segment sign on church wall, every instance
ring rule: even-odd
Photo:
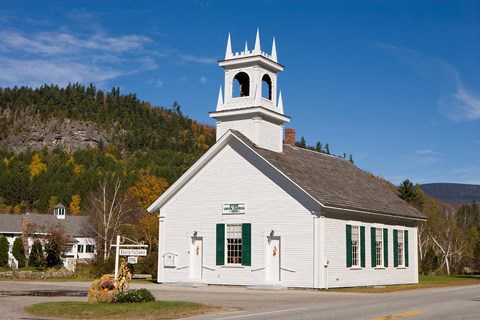
[[[245,203],[234,203],[232,204],[223,204],[222,209],[222,214],[244,214],[245,212]]]

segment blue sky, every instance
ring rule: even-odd
[[[408,178],[416,183],[445,182],[480,184],[480,1],[474,1],[143,1],[18,1],[3,0],[0,9],[0,86],[55,84],[64,86],[70,82],[93,83],[99,88],[108,90],[117,85],[123,93],[135,92],[140,99],[169,108],[177,100],[184,114],[203,123],[213,124],[207,113],[215,109],[219,88],[223,83],[223,72],[216,62],[224,58],[227,36],[231,32],[233,51],[242,51],[246,42],[253,48],[256,30],[260,29],[262,50],[270,53],[273,36],[276,40],[279,62],[286,68],[279,76],[279,88],[282,92],[285,113],[293,118],[289,126],[296,128],[297,138],[304,136],[309,144],[328,143],[335,154],[351,153],[359,167],[397,184]]]

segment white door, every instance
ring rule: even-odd
[[[203,238],[199,237],[192,237],[191,243],[190,254],[190,279],[202,279],[203,252]]]
[[[281,244],[280,237],[267,237],[267,248],[266,252],[267,256],[266,263],[266,282],[273,283],[280,282],[280,274]]]

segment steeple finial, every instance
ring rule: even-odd
[[[225,59],[226,60],[230,58],[234,56],[233,55],[231,43],[231,37],[229,32],[228,37],[226,50]]]
[[[215,110],[219,111],[222,110],[223,106],[223,101],[222,90],[222,86],[220,86],[218,98],[217,103],[217,109]]]
[[[248,43],[246,40],[245,45],[245,54],[248,54]]]
[[[278,62],[277,59],[277,54],[275,38],[274,36],[272,46],[271,58],[274,62]]]
[[[281,90],[280,90],[278,98],[277,111],[282,114],[284,114],[283,105],[282,95]]]
[[[260,40],[259,29],[257,28],[256,38],[255,42],[255,46],[253,52],[255,54],[261,54]]]

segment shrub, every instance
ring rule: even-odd
[[[7,267],[8,265],[8,258],[9,244],[7,239],[5,236],[1,236],[0,239],[0,267]]]
[[[40,241],[41,240],[36,239],[33,244],[32,247],[30,254],[29,261],[29,265],[38,269],[44,269],[46,266],[46,262],[45,257],[43,251],[42,245]]]
[[[12,253],[18,263],[18,268],[22,268],[26,266],[26,261],[24,248],[22,239],[20,237],[16,237],[14,242],[12,250]]]
[[[146,302],[155,301],[155,298],[149,290],[142,288],[143,289],[136,290],[132,290],[124,292],[119,292],[115,297],[113,301],[117,303],[131,303]]]

